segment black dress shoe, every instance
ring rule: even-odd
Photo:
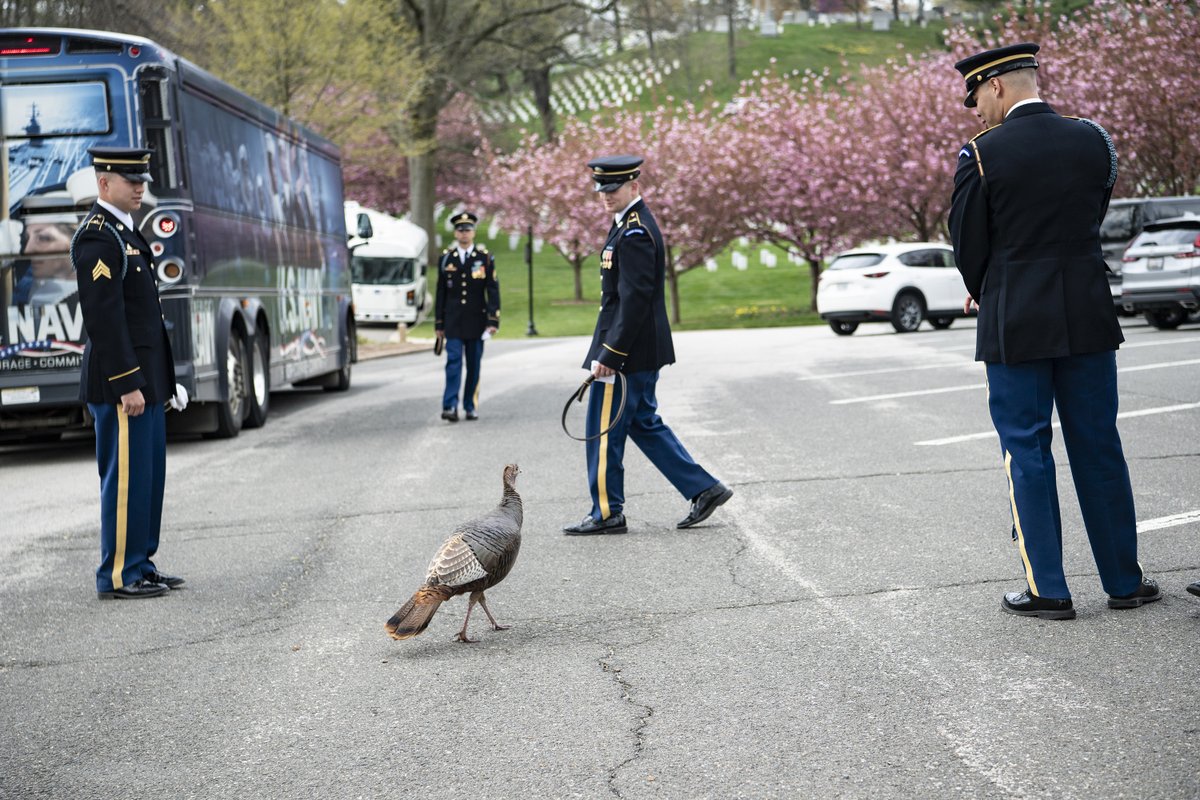
[[[458,422],[459,417],[456,409],[445,409],[441,414],[441,419],[452,422]]]
[[[170,591],[166,585],[149,581],[145,579],[141,579],[131,584],[106,592],[97,592],[100,600],[115,599],[138,599],[158,596]]]
[[[733,490],[728,488],[723,483],[719,482],[695,497],[688,515],[682,520],[677,523],[677,528],[681,529],[690,527],[704,521],[714,512],[716,508],[728,501],[733,494]]]
[[[576,525],[566,526],[562,529],[566,535],[618,534],[627,532],[627,525],[623,513],[617,513],[604,520],[596,520],[589,515]]]
[[[1004,595],[1001,606],[1002,611],[1021,616],[1034,616],[1042,619],[1057,620],[1075,619],[1076,615],[1071,599],[1055,599],[1038,597],[1028,590],[1021,592],[1011,592]]]
[[[1139,607],[1147,603],[1157,601],[1163,597],[1158,585],[1154,580],[1143,577],[1138,590],[1129,595],[1119,597],[1109,596],[1108,601],[1108,607],[1114,609],[1123,609]]]
[[[1188,592],[1194,595],[1200,596],[1200,581],[1198,581],[1193,583],[1186,587]]]
[[[478,420],[478,415],[473,411],[465,411],[465,418],[467,421]]]
[[[142,577],[148,582],[162,584],[166,586],[170,589],[175,589],[179,588],[185,583],[185,579],[177,576],[167,575],[157,571],[153,571]]]

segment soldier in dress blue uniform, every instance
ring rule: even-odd
[[[149,176],[150,150],[94,147],[90,149],[97,178],[99,197],[74,235],[71,252],[88,340],[83,357],[80,393],[94,419],[101,488],[101,562],[96,572],[97,593],[101,599],[154,597],[181,586],[184,579],[160,572],[152,561],[159,545],[165,475],[165,403],[182,410],[187,393],[175,383],[174,361],[157,290],[157,279],[148,244],[135,226],[131,213],[139,208]]]
[[[446,378],[441,418],[455,423],[459,418],[457,408],[461,386],[463,408],[466,420],[476,420],[480,372],[485,340],[499,329],[500,297],[494,259],[484,246],[473,244],[478,217],[474,213],[464,212],[452,217],[457,245],[444,249],[438,263],[438,287],[435,305],[435,331],[438,338],[443,339],[447,358],[445,370]],[[466,363],[466,381],[462,386],[462,365],[465,357]]]
[[[583,364],[597,379],[591,386],[586,426],[588,437],[609,427],[616,410],[614,403],[624,403],[624,413],[609,433],[587,442],[586,455],[593,509],[580,522],[563,528],[568,535],[624,533],[628,530],[624,514],[623,460],[626,437],[631,438],[653,464],[692,505],[686,517],[677,523],[677,528],[687,528],[705,520],[734,493],[697,464],[658,414],[655,392],[660,368],[675,362],[674,351],[665,305],[665,244],[655,220],[641,196],[639,179],[642,158],[635,156],[608,156],[588,162],[595,191],[600,192],[613,222],[601,254],[601,304],[593,339]],[[627,396],[620,398],[615,382],[601,382],[619,371],[626,377]]]
[[[1156,582],[1145,577],[1137,558],[1136,516],[1128,471],[1116,425],[1118,398],[1115,351],[1123,340],[1109,290],[1098,234],[1117,175],[1117,158],[1110,136],[1094,121],[1062,117],[1038,97],[1036,77],[1038,45],[1027,42],[980,53],[955,64],[966,80],[966,107],[974,108],[988,127],[960,150],[949,221],[958,266],[970,295],[965,305],[978,304],[976,360],[986,363],[989,409],[1000,440],[1008,480],[1013,536],[1025,571],[1026,590],[1005,594],[1001,608],[1008,613],[1052,619],[1076,617],[1063,569],[1061,523],[1052,450],[1052,410],[1057,407],[1075,486],[1102,585],[1112,608],[1134,608],[1162,597]]]

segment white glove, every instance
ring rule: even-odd
[[[168,402],[170,407],[175,410],[181,412],[186,409],[189,399],[187,391],[182,385],[177,383],[175,387],[175,393]]]

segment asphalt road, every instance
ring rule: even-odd
[[[360,363],[348,393],[275,392],[268,426],[230,441],[171,442],[161,568],[187,577],[187,588],[148,601],[100,603],[93,592],[98,482],[88,439],[0,453],[0,796],[27,798],[177,797],[182,798],[798,798],[1180,798],[1200,796],[1200,601],[1183,591],[1200,573],[1200,326],[1165,333],[1131,322],[1120,357],[1124,438],[1141,522],[1141,562],[1166,591],[1164,601],[1133,611],[1107,610],[1058,442],[1067,572],[1080,616],[1072,622],[1045,622],[1000,614],[1000,594],[1023,586],[1010,536],[1006,482],[987,412],[971,325],[895,336],[887,326],[865,326],[844,339],[823,328],[695,332],[675,336],[680,363],[665,370],[658,389],[663,414],[697,459],[735,488],[736,496],[700,529],[676,531],[687,505],[631,445],[627,460],[629,535],[578,539],[558,532],[588,510],[582,448],[557,430],[561,403],[581,379],[582,338],[489,342],[478,423],[439,421],[440,363],[427,352]],[[447,602],[424,635],[401,643],[386,637],[382,624],[419,584],[431,554],[456,524],[495,506],[504,463],[519,462],[526,517],[522,553],[509,579],[489,593],[491,609],[513,629],[494,633],[480,616],[471,622],[479,644],[455,643],[466,600]]]

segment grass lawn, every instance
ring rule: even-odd
[[[736,244],[718,259],[715,273],[701,267],[686,272],[679,278],[681,323],[671,323],[674,330],[783,326],[821,323],[815,312],[809,311],[811,283],[807,266],[789,263],[780,248],[765,247],[775,253],[778,266],[769,269],[759,262],[759,251],[766,246],[751,243],[745,247]],[[588,335],[593,331],[599,303],[599,259],[594,256],[585,261],[582,277],[584,302],[573,301],[573,273],[569,264],[548,246],[533,255],[534,323],[540,336]],[[492,241],[483,236],[488,226],[482,224],[478,240],[495,255],[501,287],[502,324],[498,337],[525,338],[529,319],[528,271],[524,259],[524,239],[511,251],[506,237]],[[751,263],[745,271],[738,270],[731,264],[734,250],[745,253]],[[412,332],[417,336],[432,335],[432,320],[425,321]],[[436,259],[431,259],[430,278],[435,281]],[[597,244],[605,232],[598,227]]]

